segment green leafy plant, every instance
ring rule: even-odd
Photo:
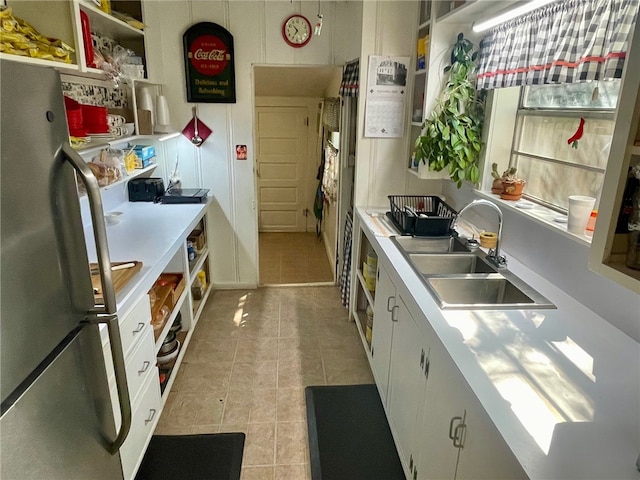
[[[416,140],[415,149],[415,158],[429,165],[430,170],[439,171],[448,168],[449,176],[459,188],[465,180],[477,184],[480,175],[478,165],[482,142],[481,138],[484,116],[484,94],[476,90],[474,81],[475,63],[478,53],[474,44],[460,33],[451,53],[451,64],[445,68],[444,72],[449,74],[449,79],[444,87],[433,111],[423,124],[421,134]]]

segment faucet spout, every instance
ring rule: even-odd
[[[496,211],[498,216],[498,228],[496,245],[495,249],[490,249],[487,255],[486,259],[499,268],[506,268],[506,258],[500,254],[501,238],[502,233],[503,215],[499,207],[494,203],[485,199],[476,199],[462,208],[458,213],[456,219],[453,223],[452,228],[454,228],[458,218],[466,211],[477,206],[482,205],[488,206]]]

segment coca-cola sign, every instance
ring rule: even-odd
[[[235,103],[235,83],[232,35],[222,27],[213,23],[203,22],[192,26],[184,34],[185,63],[187,83],[187,97],[189,102],[208,102]]]

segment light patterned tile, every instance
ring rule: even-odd
[[[310,469],[309,464],[297,464],[295,465],[276,465],[275,470],[275,480],[311,480]]]
[[[247,466],[242,468],[241,475],[241,480],[274,480],[274,466]]]
[[[200,363],[211,364],[221,362],[231,362],[234,360],[237,342],[235,339],[226,339],[204,340],[196,339],[191,341],[185,354],[184,361],[188,363]]]
[[[229,390],[244,389],[252,389],[255,373],[255,363],[246,363],[234,362],[232,369],[229,384]]]
[[[224,406],[224,411],[222,419],[222,424],[245,424],[249,422],[249,415],[251,408],[250,400],[253,392],[250,389],[246,390],[229,390]]]
[[[280,422],[304,421],[306,417],[306,408],[303,388],[278,388],[277,393],[277,421]]]
[[[370,367],[365,357],[361,359],[352,359],[348,361],[341,359],[325,359],[324,364],[326,375],[327,385],[349,384],[354,384],[375,383],[371,372]]]
[[[300,358],[302,359],[291,361],[278,361],[278,388],[289,387],[302,387],[312,385],[325,385],[325,379],[323,365],[321,359],[313,358]]]
[[[183,363],[180,368],[179,374],[183,374],[178,388],[180,392],[193,392],[198,393],[210,391],[213,389],[224,389],[228,388],[231,371],[232,362],[221,362],[212,364],[200,363],[191,364],[187,363]]]
[[[248,425],[247,430],[248,430],[245,442],[245,447],[243,457],[243,463],[245,466],[256,465],[274,465],[275,443],[275,423],[256,423]]]
[[[307,462],[307,430],[305,422],[277,422],[276,427],[276,465],[291,464],[303,464]]]
[[[277,384],[277,361],[265,361],[263,362],[259,362],[255,364],[255,368],[253,384],[253,388],[274,388]]]
[[[249,423],[256,423],[273,422],[276,420],[277,390],[274,388],[258,388],[251,391],[251,407],[249,419]]]

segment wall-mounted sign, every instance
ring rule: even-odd
[[[187,101],[194,103],[236,103],[233,37],[226,29],[214,23],[208,22],[201,22],[190,27],[183,35],[183,41],[187,94]]]

